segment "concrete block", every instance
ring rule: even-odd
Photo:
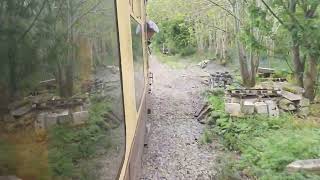
[[[255,108],[255,106],[253,102],[249,101],[244,101],[242,105],[242,113],[247,114],[245,115],[250,115],[254,114]]]
[[[46,129],[48,129],[56,125],[57,125],[58,121],[58,117],[57,114],[53,113],[48,113],[50,114],[47,114],[45,123],[46,125]]]
[[[268,115],[268,105],[264,102],[256,102],[255,105],[255,112],[258,114],[264,115]]]
[[[225,106],[225,112],[231,115],[232,116],[240,116],[241,114],[241,105],[238,103],[226,103]]]
[[[46,131],[48,129],[52,127],[58,123],[58,119],[57,114],[54,113],[42,112],[37,117],[34,125],[35,127],[36,132]]]
[[[307,160],[300,160],[293,162],[287,166],[287,170],[291,172],[296,172],[303,171],[314,172],[312,173],[320,174],[320,159],[311,159]]]
[[[42,113],[41,113],[38,115],[34,124],[35,130],[36,132],[45,131],[46,129],[46,119],[48,115],[48,113],[44,112]]]
[[[74,124],[75,125],[82,125],[88,122],[89,118],[89,112],[87,111],[79,111],[81,112],[76,112],[72,113]]]
[[[235,97],[231,97],[231,103],[240,103],[240,99]]]
[[[73,122],[72,116],[68,110],[66,110],[60,113],[58,113],[56,114],[57,120],[57,122],[60,124],[68,124]]]
[[[268,112],[270,117],[279,117],[280,112],[278,107],[276,103],[277,102],[271,101],[273,100],[269,100],[264,102],[267,104],[268,108]]]

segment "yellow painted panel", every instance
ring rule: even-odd
[[[130,6],[128,0],[118,0],[117,3],[118,22],[119,34],[120,34],[119,39],[120,43],[121,61],[123,80],[124,100],[125,108],[126,130],[126,152],[125,156],[124,165],[121,171],[120,179],[124,179],[125,172],[128,164],[128,161],[134,137],[137,124],[137,113],[135,103],[134,79],[133,70],[133,62],[131,37],[130,14]]]
[[[148,72],[147,62],[148,54],[147,54],[145,21],[146,19],[145,14],[144,0],[118,0],[117,3],[118,23],[119,33],[120,48],[121,54],[121,62],[123,79],[124,101],[125,107],[126,129],[126,151],[124,163],[119,179],[122,180],[125,178],[125,174],[129,164],[128,164],[131,151],[133,145],[137,127],[139,115],[141,113],[143,113],[141,105],[137,114],[136,108],[134,76],[133,55],[132,49],[131,26],[130,17],[132,17],[138,22],[142,25],[143,39],[143,48],[145,76],[145,87],[144,92],[143,99],[145,99],[147,91],[147,86],[148,80],[147,76]],[[130,2],[133,2],[131,7]]]

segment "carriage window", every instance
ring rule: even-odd
[[[0,138],[0,179],[12,176],[25,180],[70,179],[117,179],[125,151],[125,132],[121,76],[119,55],[115,6],[115,0],[92,0],[88,1],[78,0],[26,1],[22,3],[17,0],[7,0],[0,3],[1,14],[0,19],[1,24],[0,31]]]
[[[140,106],[143,94],[145,84],[144,73],[144,64],[143,53],[142,34],[142,27],[135,19],[131,17],[131,24],[132,38],[133,58],[134,64],[134,68],[135,86],[136,96],[137,110]]]

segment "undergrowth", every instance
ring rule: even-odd
[[[96,179],[97,173],[96,163],[92,160],[99,149],[99,153],[106,153],[111,146],[111,140],[108,135],[108,131],[113,126],[105,120],[104,115],[109,108],[108,103],[103,100],[93,98],[91,101],[91,107],[89,111],[89,121],[84,127],[73,127],[66,125],[60,125],[51,129],[49,136],[50,143],[49,148],[49,163],[52,176],[57,179],[68,179],[72,178],[81,179]]]
[[[221,163],[220,171],[216,179],[263,179],[267,180],[272,179],[290,179],[294,180],[299,179],[320,179],[320,176],[303,172],[295,173],[290,173],[286,171],[286,166],[292,162],[298,160],[320,158],[320,125],[306,121],[298,120],[291,114],[284,114],[277,118],[271,118],[263,116],[253,116],[242,118],[235,118],[227,116],[224,112],[223,96],[219,95],[211,95],[208,99],[214,111],[212,112],[202,141],[210,143],[215,136],[219,137],[220,141],[229,152],[238,152],[230,156],[225,155],[220,159]]]

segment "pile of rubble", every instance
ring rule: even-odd
[[[234,82],[232,75],[228,72],[217,72],[214,74],[210,74],[209,79],[204,83],[209,86],[211,90],[215,91],[224,89],[225,97],[225,112],[233,116],[239,116],[259,114],[277,118],[281,112],[289,112],[297,114],[301,117],[305,117],[309,115],[309,111],[310,101],[303,97],[304,89],[293,85],[287,82],[286,78],[273,78],[275,70],[267,68],[259,68],[258,73],[263,82],[259,83],[256,87],[251,89],[249,88],[229,89],[233,84]],[[201,106],[195,116],[199,121],[207,115],[210,110],[209,106],[205,104]]]
[[[90,94],[99,94],[99,98],[102,99],[109,98],[111,92],[118,90],[114,87],[120,82],[114,81],[107,81],[104,79],[97,79],[93,81],[87,81],[86,87],[82,87],[82,95],[78,95],[71,98],[64,98],[54,95],[57,90],[57,83],[55,79],[49,79],[51,80],[41,81],[35,90],[28,96],[10,103],[6,108],[6,112],[3,112],[0,118],[0,122],[4,123],[3,127],[8,131],[11,132],[15,131],[16,129],[29,127],[35,130],[36,133],[45,132],[51,127],[58,124],[69,124],[73,126],[78,126],[86,124],[89,119],[89,111],[90,103],[89,98]],[[113,122],[120,122],[119,118],[114,113],[110,112],[106,114],[106,118]]]
[[[233,83],[233,79],[230,73],[228,72],[217,72],[214,74],[210,74],[209,83],[211,89],[218,88],[226,88],[227,86],[232,84]]]
[[[233,84],[234,81],[232,75],[228,72],[217,72],[213,74],[208,74],[208,75],[204,77],[208,78],[202,82],[204,84],[210,87],[211,90],[219,89],[223,88],[225,89],[229,86]]]
[[[279,109],[275,102],[271,99],[279,97],[278,91],[277,90],[269,89],[236,89],[234,90],[228,90],[226,91],[225,102],[225,112],[231,115],[232,116],[238,116],[258,114],[273,116],[278,116],[279,114]]]
[[[299,116],[304,117],[308,116],[309,112],[310,101],[302,96],[302,94],[295,94],[285,90],[272,88],[273,89],[243,89],[227,90],[225,98],[225,111],[232,116],[238,116],[258,114],[265,115],[272,117],[278,117],[281,112],[288,112],[297,113]]]
[[[4,111],[0,114],[1,118],[2,127],[7,131],[12,132],[18,129],[24,128],[36,129],[41,126],[38,125],[39,121],[38,115],[46,112],[50,112],[59,114],[58,110],[59,111],[69,110],[72,109],[72,111],[77,112],[78,107],[84,106],[84,104],[88,103],[88,97],[77,97],[66,99],[58,97],[54,95],[57,90],[57,83],[55,79],[51,79],[39,82],[38,86],[27,96],[15,100],[6,106]],[[44,123],[44,119],[43,121],[40,123]],[[74,118],[77,120],[79,118]]]
[[[4,115],[3,119],[6,126],[7,130],[12,131],[17,128],[25,127],[30,126],[35,128],[36,132],[44,131],[56,124],[69,123],[69,124],[78,125],[84,124],[89,118],[89,114],[88,110],[89,102],[87,97],[77,97],[66,99],[47,94],[46,95],[42,94],[43,95],[30,96],[18,101],[18,100],[8,105],[9,112]]]

